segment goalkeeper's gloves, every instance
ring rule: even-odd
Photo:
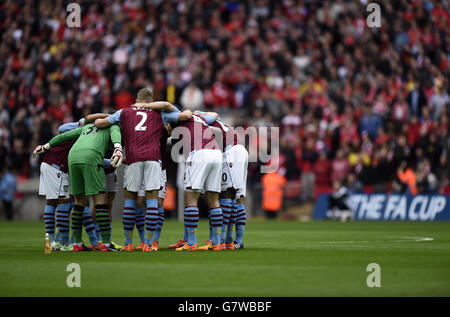
[[[111,166],[115,168],[119,167],[121,164],[123,160],[123,156],[122,145],[121,147],[120,143],[115,143],[114,146],[114,150],[113,154],[111,158]]]
[[[32,155],[33,158],[36,158],[36,156],[49,151],[50,149],[50,145],[51,144],[47,143],[44,145],[38,145],[33,152]]]

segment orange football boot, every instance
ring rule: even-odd
[[[187,242],[181,247],[176,249],[176,251],[198,251],[198,245],[197,243],[191,246],[189,246]]]
[[[235,250],[235,246],[233,242],[232,242],[228,244],[225,244],[225,249],[228,250]]]
[[[176,243],[168,246],[169,249],[176,249],[182,247],[185,243],[185,241],[181,240],[180,240]]]
[[[142,249],[143,252],[151,252],[152,250],[150,246],[146,244],[145,243]]]
[[[158,251],[159,249],[159,245],[158,241],[154,240],[156,241],[153,241],[151,247],[151,251]]]
[[[145,244],[145,242],[143,241],[139,244],[140,245],[135,248],[137,250],[142,250]]]
[[[90,248],[94,251],[101,251],[101,247],[102,245],[99,241],[98,244],[95,246],[94,247],[91,243],[89,247]]]
[[[199,247],[198,250],[204,250],[202,251],[208,250],[209,250],[209,249],[212,245],[212,241],[210,240],[206,240],[206,245]]]
[[[130,252],[134,251],[134,247],[132,243],[128,243],[130,244],[125,245],[123,249],[120,251]]]
[[[208,250],[211,251],[220,251],[222,250],[222,246],[219,242],[219,244],[213,245],[210,246]]]

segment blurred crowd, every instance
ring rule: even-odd
[[[215,109],[235,126],[280,126],[281,172],[287,180],[301,182],[303,200],[312,200],[318,191],[330,191],[336,182],[343,182],[367,191],[442,192],[449,184],[450,144],[449,131],[450,9],[447,1],[405,0],[381,2],[381,28],[367,28],[366,23],[368,1],[251,0],[247,1],[191,0],[153,0],[55,1],[5,0],[0,7],[0,164],[11,168],[22,177],[32,177],[38,174],[38,164],[30,158],[31,149],[55,135],[59,124],[76,120],[90,113],[122,108],[133,103],[136,91],[143,86],[151,88],[156,99],[169,101],[186,108]],[[74,1],[81,5],[81,28],[68,28],[66,5]],[[259,164],[250,164],[249,179],[252,184],[260,181]]]

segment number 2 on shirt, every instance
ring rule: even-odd
[[[135,131],[146,131],[147,127],[143,125],[147,119],[147,113],[145,112],[140,111],[136,112],[136,115],[141,116],[142,116],[142,118],[140,122],[135,126]]]

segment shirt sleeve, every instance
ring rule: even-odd
[[[60,134],[63,133],[73,130],[79,127],[79,122],[72,122],[64,124],[60,126],[59,125],[58,131]]]
[[[110,127],[110,135],[111,141],[113,144],[117,143],[121,144],[121,134],[120,127],[116,124],[115,124]]]
[[[206,115],[206,112],[201,111],[197,111],[198,115],[205,119],[205,121],[206,121],[208,125],[210,125],[216,121],[217,120],[213,117],[215,116],[210,115]]]
[[[106,118],[108,122],[112,125],[116,123],[120,122],[120,114],[121,116],[122,109],[115,112],[115,113],[111,115]]]
[[[164,124],[171,123],[177,123],[178,121],[179,114],[181,113],[178,108],[175,107],[175,109],[173,112],[169,112],[161,111],[162,120]]]
[[[209,125],[213,124],[216,120],[214,116],[210,115],[202,115],[202,118],[204,118],[208,125]]]
[[[52,138],[49,142],[50,146],[53,146],[51,147],[58,145],[67,141],[70,141],[76,139],[81,135],[82,130],[81,126],[80,128],[74,129],[70,131],[60,134]]]
[[[103,168],[109,168],[113,167],[111,165],[111,160],[109,159],[104,158],[103,161]]]

